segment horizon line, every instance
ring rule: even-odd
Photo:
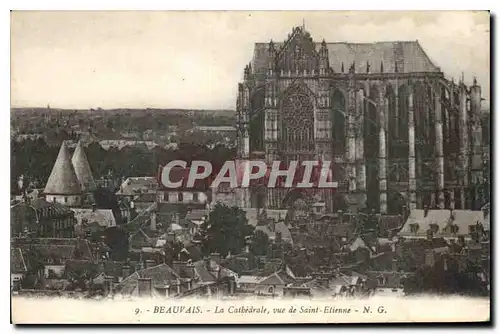
[[[36,109],[57,110],[74,110],[78,111],[91,110],[99,111],[100,110],[104,111],[107,110],[116,110],[120,109],[125,110],[168,110],[191,111],[236,111],[236,109],[222,108],[188,108],[166,107],[112,107],[106,108],[98,107],[84,108],[80,107],[78,108],[58,107],[54,107],[50,106],[11,106],[10,109]]]

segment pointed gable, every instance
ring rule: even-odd
[[[80,140],[77,145],[71,161],[77,177],[83,191],[95,189],[96,186],[93,178],[91,169],[84,150],[81,140]]]
[[[63,142],[60,149],[59,153],[50,175],[44,191],[45,194],[58,195],[74,195],[81,194],[81,190],[79,182],[70,159],[70,154],[65,142]]]
[[[366,73],[368,63],[370,67],[370,73],[417,73],[440,72],[440,68],[434,65],[418,41],[386,41],[370,43],[354,43],[342,42],[324,43],[328,53],[329,66],[337,73],[342,73],[342,64],[346,74],[349,67],[354,64],[355,73]],[[309,69],[318,63],[318,52],[322,47],[321,43],[313,41],[309,33],[301,28],[295,28],[284,42],[273,43],[277,53],[277,72],[282,69],[286,72],[295,69],[292,65],[295,59],[309,59],[307,68]],[[269,60],[269,43],[255,43],[252,66],[254,75],[261,80],[266,73]]]

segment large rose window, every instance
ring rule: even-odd
[[[304,92],[298,87],[293,87],[285,97],[282,103],[281,114],[281,140],[284,145],[285,150],[290,151],[309,151],[314,148],[314,107],[311,97]]]

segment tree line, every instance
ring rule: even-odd
[[[158,146],[150,150],[145,146],[125,147],[120,150],[113,148],[105,150],[95,142],[84,148],[95,179],[108,178],[118,179],[139,176],[157,176],[159,167],[173,160],[184,160],[188,162],[195,160],[208,160],[215,166],[221,166],[225,161],[234,159],[236,151],[223,145],[218,145],[212,148],[200,144],[182,143],[175,149],[166,149]],[[11,189],[12,193],[17,193],[17,180],[22,174],[29,182],[33,182],[35,187],[43,187],[46,183],[61,147],[49,145],[42,139],[28,140],[21,142],[11,141]]]

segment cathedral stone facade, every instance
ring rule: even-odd
[[[458,83],[445,78],[444,73],[430,59],[417,41],[362,43],[316,43],[304,27],[296,27],[284,42],[255,43],[253,62],[245,66],[243,82],[238,85],[237,111],[238,121],[238,159],[262,159],[269,163],[273,161],[310,160],[331,161],[338,187],[334,190],[269,189],[265,188],[243,190],[238,198],[240,206],[279,209],[290,207],[299,199],[309,205],[319,202],[324,202],[328,211],[369,209],[382,213],[399,213],[406,208],[410,209],[427,207],[463,209],[479,208],[485,201],[484,187],[481,115],[481,89],[476,82],[468,88],[461,78]]]

